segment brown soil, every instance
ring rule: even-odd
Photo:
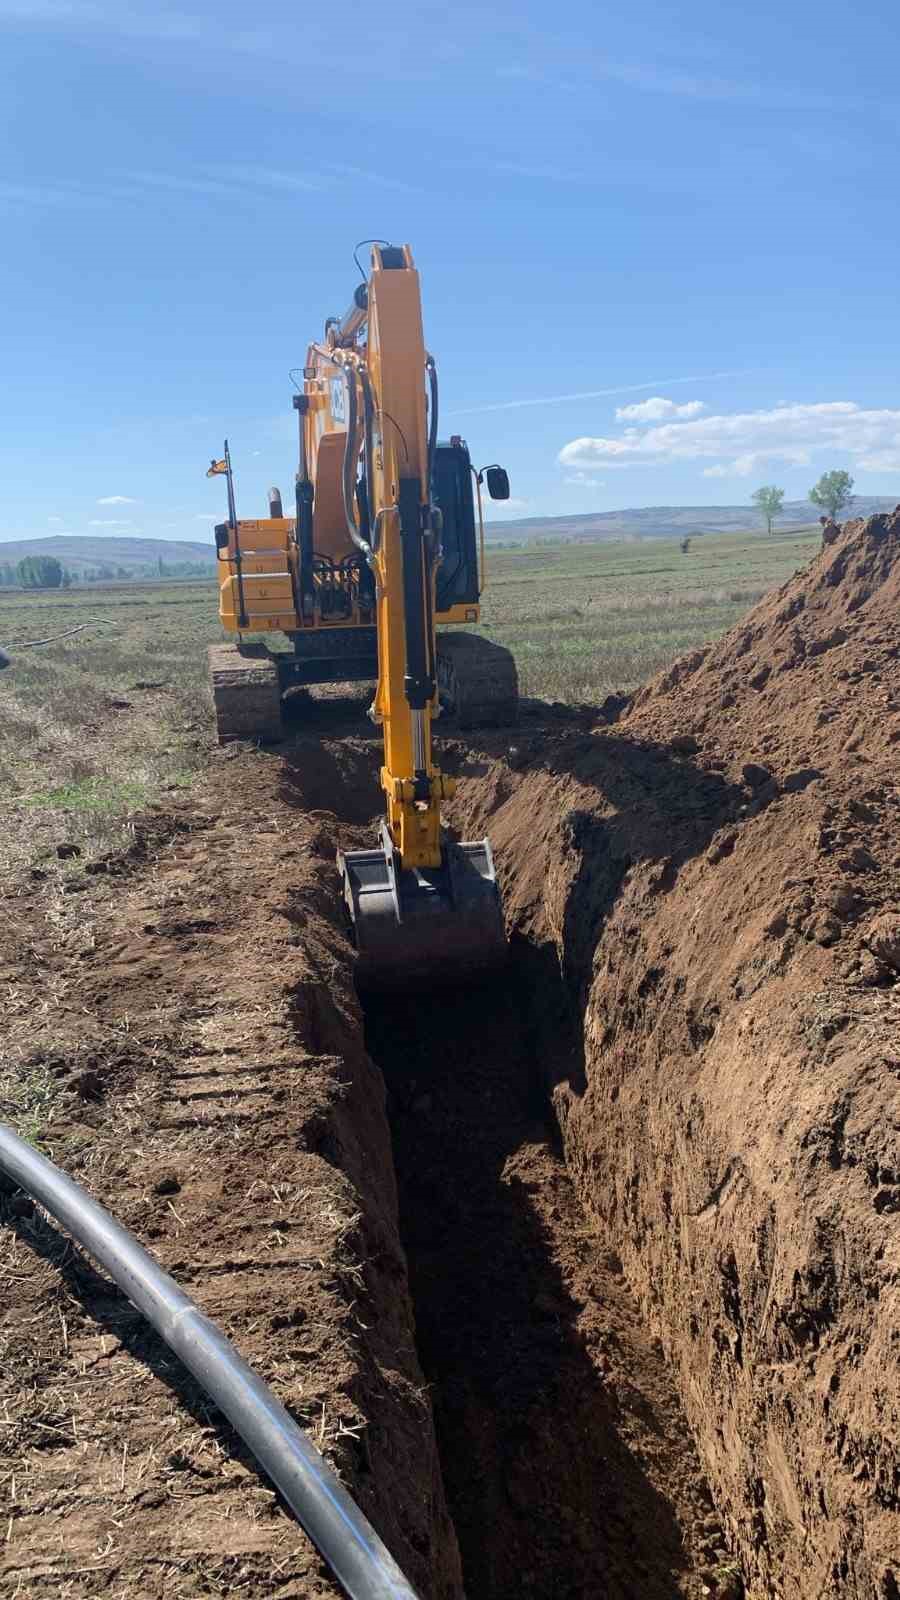
[[[77,876],[14,881],[4,899],[0,951],[8,1049],[22,1072],[58,1091],[44,1144],[139,1235],[222,1325],[324,1448],[426,1600],[470,1599],[718,1596],[768,1596],[899,1600],[898,1325],[900,1269],[900,948],[897,750],[900,743],[900,517],[846,528],[815,562],[716,646],[685,658],[628,704],[570,714],[530,704],[518,732],[443,739],[442,762],[462,779],[451,820],[470,837],[488,827],[503,880],[515,959],[504,981],[367,1007],[368,1058],[334,877],[334,846],[363,843],[378,807],[378,749],[354,705],[297,698],[301,731],[279,754],[223,751],[189,799],[143,819],[129,855]],[[120,1295],[19,1195],[1,1201],[0,1592],[23,1596],[334,1595],[322,1563],[234,1438]]]
[[[431,1386],[445,1486],[460,1547],[468,1600],[510,1600],[521,1595],[559,1599],[666,1600],[703,1594],[701,1574],[714,1567],[723,1536],[658,1345],[642,1326],[617,1261],[579,1205],[548,1121],[535,1034],[527,1016],[528,958],[520,952],[506,981],[446,991],[428,1006],[410,1005],[401,1015],[389,1001],[367,1005],[367,1042],[386,1079],[399,1185],[401,1232],[409,1263],[420,1358]]]
[[[900,903],[897,764],[900,745],[900,516],[849,525],[807,570],[764,601],[722,642],[684,658],[641,693],[615,724],[519,741],[511,773],[508,750],[485,740],[477,781],[466,756],[454,820],[469,831],[489,826],[513,925],[559,973],[580,1021],[583,1056],[548,1073],[569,1167],[584,1202],[614,1243],[643,1313],[669,1357],[728,1535],[754,1593],[801,1597],[849,1595],[895,1600],[900,1590],[900,1470],[898,1388],[900,1249]]]
[[[5,903],[3,966],[10,1046],[24,1073],[54,1075],[59,1096],[44,1146],[129,1225],[232,1337],[332,1460],[426,1600],[459,1600],[462,1590],[456,1539],[446,1509],[430,1402],[438,1409],[443,1470],[465,1551],[469,1600],[512,1595],[698,1595],[698,1564],[709,1565],[722,1538],[671,1382],[593,1225],[583,1219],[545,1123],[546,1104],[516,991],[504,983],[465,1012],[448,996],[436,1053],[418,1026],[437,1004],[420,998],[369,1018],[380,1064],[389,1076],[425,1382],[417,1361],[380,1074],[367,1060],[332,866],[338,829],[344,845],[368,840],[377,803],[378,741],[362,736],[361,705],[304,701],[297,713],[308,730],[276,754],[225,750],[193,797],[143,820],[130,854],[77,877],[15,884]],[[321,1562],[231,1433],[116,1290],[20,1195],[4,1201],[0,1491],[4,1516],[0,1593],[135,1596],[240,1593],[303,1597],[335,1593]],[[424,1184],[437,1230],[409,1223]],[[415,1102],[440,1096],[440,1115]]]
[[[279,757],[228,752],[189,802],[144,820],[131,855],[79,880],[15,885],[4,903],[2,981],[8,1002],[6,1044],[23,1073],[55,1075],[60,1099],[44,1146],[116,1212],[233,1339],[340,1471],[404,1568],[424,1592],[450,1600],[459,1594],[458,1555],[444,1504],[427,1396],[415,1354],[381,1081],[366,1057],[333,883],[334,833],[330,820],[304,809],[299,775]],[[22,1596],[331,1595],[336,1592],[319,1558],[232,1433],[128,1303],[22,1196],[6,1200],[1,1231],[0,1402],[0,1592]],[[355,750],[324,743],[321,764],[351,762]]]

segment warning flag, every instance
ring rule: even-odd
[[[213,459],[207,472],[207,477],[211,477],[217,475],[226,475],[228,471],[228,462],[224,458],[220,460]]]

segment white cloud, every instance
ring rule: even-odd
[[[65,180],[56,181],[32,180],[25,182],[15,182],[2,179],[0,183],[0,200],[14,204],[33,204],[52,207],[57,206],[81,208],[106,204],[105,197],[79,185],[69,183]]]
[[[643,428],[629,426],[617,437],[581,437],[568,442],[557,456],[563,468],[590,471],[603,467],[650,466],[692,461],[709,461],[712,465],[703,469],[707,476],[746,476],[775,461],[805,467],[816,453],[826,453],[869,470],[900,470],[900,410],[863,408],[853,402],[839,401],[808,405],[795,403],[766,410],[713,416]]]
[[[645,382],[627,384],[598,390],[522,399],[463,408],[453,408],[448,414],[457,416],[500,411],[602,398],[624,393],[637,392],[661,386],[671,386],[689,383],[694,384],[729,378],[747,376],[745,371],[726,371],[699,375],[669,377]]]
[[[524,513],[529,509],[530,503],[525,498],[511,497],[504,502],[495,502],[485,501],[484,508],[486,520],[493,520],[508,513]]]
[[[568,73],[560,73],[558,61],[545,68],[521,64],[509,64],[496,69],[496,76],[501,79],[539,84],[569,100],[588,95],[604,80],[610,80],[629,89],[734,105],[757,105],[772,109],[795,111],[820,111],[827,108],[825,94],[811,93],[797,85],[780,85],[752,77],[745,79],[731,79],[708,73],[698,74],[692,65],[682,70],[654,61],[623,61],[595,52],[583,59],[567,59]]]
[[[88,523],[89,527],[126,528],[133,528],[133,522],[125,520],[113,519],[90,519]]]
[[[219,513],[202,513],[200,514],[196,514],[192,520],[206,522],[215,522],[219,520]]]
[[[748,453],[730,462],[703,469],[703,476],[709,478],[747,477],[766,462],[767,458],[764,454]],[[797,465],[807,465],[810,459],[805,453],[799,452],[792,464]]]
[[[132,505],[138,503],[133,498],[121,495],[109,495],[98,499],[96,504],[105,506],[120,505]]]
[[[47,519],[48,524],[53,525],[60,525],[63,523],[64,519],[58,516],[49,516]]]
[[[3,0],[0,4],[0,18],[37,25],[65,27],[74,30],[112,32],[137,40],[148,40],[181,46],[199,41],[209,29],[198,17],[157,15],[152,8],[146,15],[133,8],[107,5],[101,0],[44,0]]]
[[[566,476],[564,483],[569,486],[574,486],[594,488],[603,487],[603,481],[596,478],[588,473],[581,471],[574,471]]]
[[[197,194],[226,196],[232,193],[232,186],[220,179],[203,176],[195,176],[145,171],[130,171],[124,175],[129,182],[138,185],[139,189],[148,187],[152,189]]]
[[[620,421],[656,421],[681,419],[688,420],[698,416],[706,407],[702,401],[696,400],[680,404],[667,398],[657,396],[616,409],[616,419]]]

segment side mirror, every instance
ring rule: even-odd
[[[510,488],[508,474],[504,468],[497,466],[490,466],[486,472],[487,485],[489,495],[492,500],[508,500],[510,496]]]

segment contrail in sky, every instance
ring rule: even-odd
[[[464,415],[587,400],[676,385],[710,382],[716,380],[744,376],[750,368],[743,371],[733,371],[683,377],[672,377],[633,384],[584,392],[518,400],[460,409],[450,409],[449,415]]]

